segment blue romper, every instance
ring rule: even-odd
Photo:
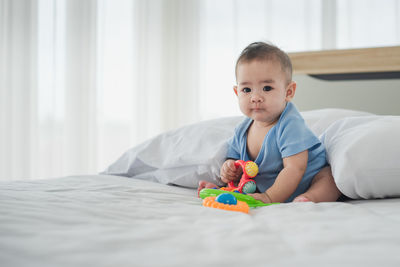
[[[257,189],[261,192],[265,192],[268,188],[272,186],[283,167],[283,158],[297,154],[308,149],[308,161],[306,171],[296,190],[285,202],[290,202],[297,196],[305,192],[309,187],[314,176],[327,164],[324,146],[308,127],[296,107],[290,102],[288,102],[277,123],[269,130],[264,139],[262,146],[258,155],[254,162],[258,164],[259,168],[259,173],[255,178]],[[247,152],[247,131],[253,120],[249,118],[245,118],[243,122],[236,127],[234,136],[228,142],[229,146],[226,158],[239,159],[246,161],[251,160]]]

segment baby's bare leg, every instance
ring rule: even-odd
[[[311,201],[316,203],[319,202],[332,202],[337,200],[341,194],[336,185],[333,178],[330,166],[320,169],[320,172],[315,175],[312,182],[310,187],[304,194],[300,195],[293,200],[293,202],[300,202]]]

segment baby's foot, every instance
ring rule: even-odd
[[[205,188],[218,188],[218,186],[210,182],[204,181],[203,180],[199,182],[198,191],[198,196],[200,192],[200,191]]]
[[[294,202],[312,202],[307,196],[303,195],[300,195],[296,197],[293,201]]]

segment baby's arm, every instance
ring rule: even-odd
[[[221,181],[227,184],[231,181],[235,181],[237,180],[241,177],[242,173],[242,169],[235,166],[235,160],[231,159],[227,159],[223,164],[220,171]],[[211,188],[218,187],[218,186],[212,183],[203,180],[199,182],[198,189],[198,194],[204,188]]]
[[[262,201],[266,203],[275,202],[283,202],[289,198],[295,191],[301,180],[305,172],[307,167],[308,155],[308,150],[304,151],[289,157],[284,158],[283,161],[284,168],[281,171],[277,177],[274,183],[265,193],[257,194],[251,194],[254,198]]]
[[[242,169],[235,166],[235,160],[231,159],[227,159],[223,164],[220,172],[221,180],[225,183],[227,183],[231,181],[235,181],[239,179],[242,173]]]

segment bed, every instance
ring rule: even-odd
[[[38,180],[0,182],[0,266],[294,266],[400,266],[400,211],[400,170],[397,163],[400,144],[397,138],[400,132],[399,113],[377,114],[373,108],[359,110],[345,105],[315,110],[312,106],[302,112],[311,129],[324,140],[336,181],[350,199],[331,203],[287,203],[252,209],[248,214],[203,207],[195,189],[199,179],[218,182],[217,176],[226,148],[226,141],[242,117],[233,117],[201,122],[161,134],[129,150],[100,174],[63,177]],[[297,75],[332,75],[346,69],[346,65],[325,73],[320,65],[316,73],[301,65],[304,53],[291,54]],[[382,70],[380,61],[368,70],[342,71],[349,74],[359,73],[370,74],[378,72],[400,72],[399,48],[395,48],[396,61],[392,70]],[[384,74],[381,82],[389,81],[399,87],[400,77],[390,78]],[[335,54],[335,58],[347,58],[348,54],[342,51],[341,56]],[[303,78],[320,81],[321,77],[307,77]],[[358,50],[353,52],[363,54],[359,58],[369,57]],[[330,53],[321,51],[318,58]],[[323,83],[335,82],[324,79]],[[385,57],[378,53],[377,57]]]

